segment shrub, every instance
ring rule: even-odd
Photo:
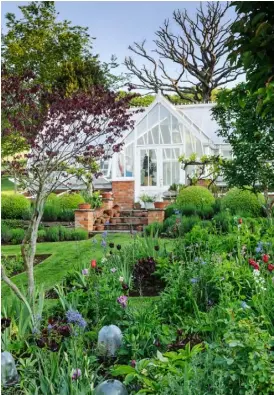
[[[256,196],[255,194],[248,190],[243,190],[236,188],[234,188],[227,192],[227,193],[222,199],[222,208],[226,208],[230,210],[233,215],[240,213],[244,213],[249,216],[258,216],[262,215],[264,200],[263,196],[261,195]]]
[[[11,232],[11,243],[14,244],[18,244],[22,243],[24,237],[25,231],[22,229],[16,228],[18,229],[12,229]]]
[[[174,211],[179,209],[177,204],[173,203],[166,207],[165,212],[165,218],[168,218],[172,216],[173,214],[174,216]]]
[[[66,193],[58,198],[61,209],[66,210],[72,210],[77,209],[79,204],[82,203],[84,203],[84,199],[80,194],[74,193],[70,194]]]
[[[64,210],[60,210],[58,217],[59,220],[62,221],[74,221],[74,211],[70,209],[62,209]]]
[[[213,217],[213,220],[215,224],[217,230],[222,233],[227,233],[230,231],[231,227],[231,221],[232,219],[229,213],[224,211],[217,214]]]
[[[1,239],[2,243],[7,243],[11,241],[12,236],[12,232],[11,228],[7,226],[8,225],[2,223],[1,228]]]
[[[184,217],[182,218],[181,227],[181,234],[184,234],[190,232],[194,226],[201,222],[199,217],[197,216],[191,216],[189,217]]]
[[[72,231],[72,240],[84,240],[88,239],[88,231],[87,231],[83,229],[76,229]]]
[[[222,199],[220,198],[216,198],[216,199],[213,205],[212,206],[213,209],[215,214],[219,213],[221,210],[221,203]]]
[[[57,202],[49,201],[51,202],[47,202],[44,209],[43,218],[44,221],[57,221],[58,217],[60,213],[60,208]]]
[[[205,206],[201,208],[197,211],[197,215],[198,214],[200,218],[204,219],[208,219],[212,218],[214,214],[214,210],[212,206]]]
[[[38,242],[42,242],[46,241],[46,235],[47,233],[45,229],[40,229],[38,232],[38,236],[37,240]]]
[[[163,225],[162,223],[154,222],[144,228],[144,231],[145,235],[153,237],[158,236],[163,232]]]
[[[198,186],[191,186],[181,190],[177,198],[176,202],[180,210],[185,206],[190,204],[194,206],[198,209],[200,209],[204,207],[205,206],[211,206],[213,205],[215,201],[214,197],[210,191],[204,187]]]
[[[59,228],[58,226],[54,226],[46,229],[46,240],[51,242],[55,242],[59,241]]]
[[[11,195],[2,194],[1,197],[1,214],[3,219],[25,219],[29,218],[30,214],[30,202],[25,196],[17,194]]]
[[[182,215],[187,216],[191,216],[197,214],[197,207],[196,209],[195,205],[191,204],[187,204],[185,205],[180,208],[180,213],[181,211]]]

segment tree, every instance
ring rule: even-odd
[[[198,159],[196,153],[194,153],[187,158],[183,155],[179,157],[179,162],[182,164],[183,168],[186,172],[186,176],[190,186],[197,185],[199,181],[209,180],[207,187],[209,189],[214,186],[218,178],[222,173],[222,168],[225,160],[218,155],[204,155]],[[191,174],[186,170],[190,168],[194,168],[194,172],[195,173]]]
[[[221,92],[218,94],[217,105],[212,109],[213,117],[218,123],[220,127],[218,134],[223,137],[232,147],[233,157],[232,161],[226,161],[224,168],[224,176],[230,186],[236,186],[240,188],[251,187],[253,192],[257,193],[263,190],[266,201],[266,210],[268,215],[270,215],[270,208],[268,196],[269,189],[274,187],[274,130],[273,117],[270,112],[263,117],[256,112],[257,100],[257,95],[250,92],[245,84],[240,84],[231,91]]]
[[[76,165],[75,157],[91,157],[95,160],[111,157],[112,153],[120,150],[122,143],[116,143],[126,130],[133,128],[133,122],[128,111],[130,98],[118,99],[117,94],[99,87],[93,87],[87,92],[78,92],[69,97],[64,97],[58,93],[49,93],[38,84],[34,85],[33,81],[35,77],[32,72],[25,73],[22,77],[11,76],[3,71],[2,78],[2,111],[8,119],[9,125],[3,132],[4,136],[15,132],[24,138],[31,149],[30,153],[26,155],[28,162],[27,168],[21,166],[19,154],[5,164],[15,171],[21,184],[35,196],[30,223],[21,246],[21,250],[28,279],[28,291],[30,298],[34,291],[34,283],[33,264],[35,255],[38,227],[42,217],[46,198],[56,187],[61,181],[67,181],[72,176],[71,171]],[[2,276],[3,280],[10,286],[10,280],[8,281]],[[20,297],[20,292],[17,288],[16,294]]]
[[[235,80],[241,72],[236,66],[231,66],[227,57],[229,51],[226,46],[230,33],[230,21],[225,21],[225,16],[228,6],[227,2],[224,6],[219,2],[209,2],[205,12],[202,5],[197,9],[196,18],[192,19],[185,9],[182,13],[179,9],[173,13],[173,19],[181,32],[177,34],[171,33],[169,20],[165,21],[163,26],[156,33],[156,48],[154,52],[160,57],[159,61],[150,55],[145,48],[145,41],[140,44],[136,43],[128,48],[150,64],[151,69],[145,64],[139,69],[131,56],[125,59],[125,65],[133,76],[137,77],[140,83],[132,85],[139,89],[144,89],[166,95],[174,92],[182,99],[192,102],[200,101],[205,102],[210,101],[213,90]],[[170,61],[180,70],[177,76],[172,76],[169,71]]]
[[[35,74],[35,83],[41,84],[50,91],[57,88],[64,94],[69,95],[76,91],[87,89],[92,85],[101,85],[109,87],[114,85],[121,79],[111,74],[111,69],[118,66],[114,57],[109,64],[100,62],[97,55],[92,55],[92,39],[87,32],[88,27],[72,26],[70,22],[66,20],[61,22],[57,21],[58,14],[53,1],[40,2],[36,1],[24,6],[18,6],[23,15],[23,19],[16,19],[15,15],[10,13],[6,14],[8,32],[2,36],[2,61],[9,73],[20,75],[25,71],[32,70]]]

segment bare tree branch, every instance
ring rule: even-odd
[[[230,64],[227,59],[228,51],[226,45],[230,35],[231,21],[224,19],[229,3],[213,2],[207,2],[205,10],[201,2],[193,20],[186,11],[175,10],[173,14],[173,21],[180,32],[175,34],[171,32],[169,20],[165,20],[162,27],[155,33],[157,37],[154,41],[156,48],[152,51],[157,55],[158,59],[151,56],[145,48],[145,40],[140,44],[136,43],[128,48],[145,62],[142,66],[138,67],[131,56],[125,59],[125,64],[132,76],[136,76],[140,83],[134,84],[134,88],[150,90],[156,93],[161,92],[165,95],[175,92],[181,99],[192,102],[198,101],[207,102],[211,100],[212,91],[220,86],[235,80],[243,72]],[[175,77],[170,70],[169,62],[179,65],[181,69]]]

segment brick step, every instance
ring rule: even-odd
[[[120,216],[123,217],[146,217],[148,216],[148,212],[145,210],[135,210],[131,209],[133,210],[123,210],[120,212]]]
[[[105,230],[118,230],[116,231],[125,230],[129,230],[127,231],[133,230],[142,231],[144,225],[140,224],[132,224],[124,223],[126,224],[120,223],[122,224],[112,224],[105,226]]]
[[[148,218],[146,217],[116,217],[114,218],[117,224],[138,224],[136,225],[142,224],[147,225],[148,223]],[[110,224],[112,224],[111,221]]]

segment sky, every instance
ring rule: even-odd
[[[94,53],[98,53],[102,61],[106,62],[110,61],[112,55],[116,55],[118,63],[122,64],[125,57],[132,54],[128,47],[135,42],[147,41],[147,48],[150,50],[154,48],[155,31],[163,24],[164,20],[168,18],[172,19],[173,10],[186,8],[190,15],[194,15],[196,9],[200,3],[195,1],[108,1],[55,1],[56,8],[59,13],[59,19],[66,19],[72,21],[72,25],[80,25],[89,28],[89,34],[96,39],[93,44]],[[22,15],[18,6],[28,4],[28,2],[8,1],[1,1],[1,23],[3,32],[6,32],[4,15],[8,12],[14,13],[18,17]],[[231,19],[235,19],[235,14],[233,9],[229,9],[227,16]],[[126,66],[120,65],[118,71],[121,72],[127,72]],[[142,64],[137,61],[138,66]],[[174,68],[174,72],[179,71]]]

